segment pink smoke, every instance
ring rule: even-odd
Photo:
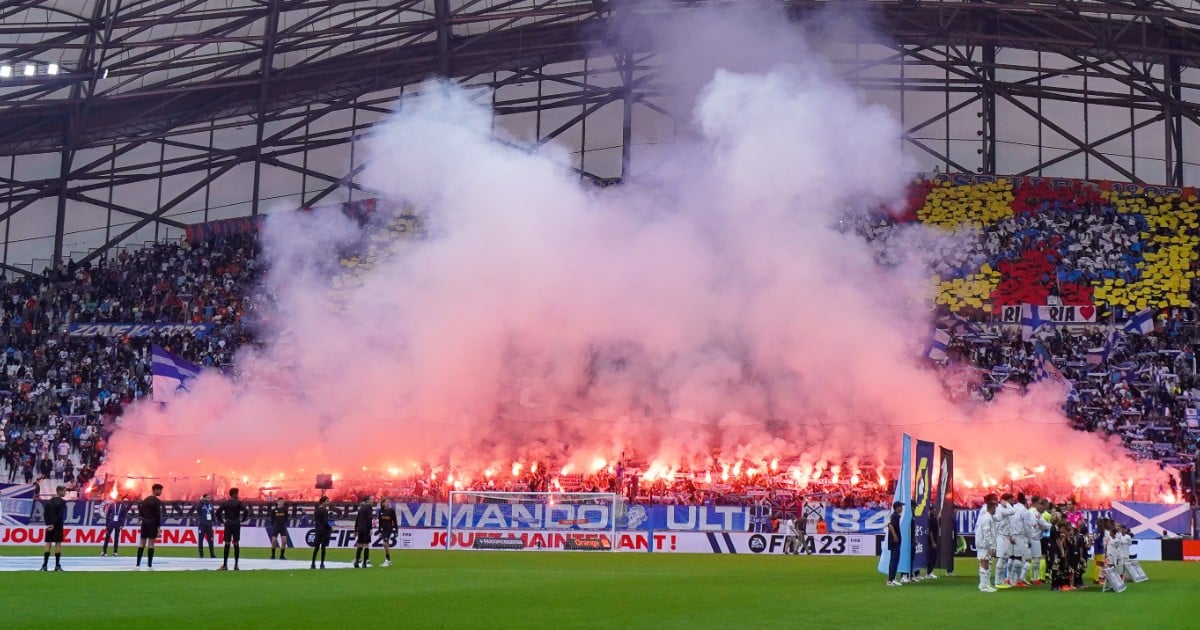
[[[864,241],[833,228],[844,213],[899,202],[910,177],[898,123],[886,109],[866,103],[830,73],[805,42],[759,18],[694,12],[676,28],[696,28],[692,40],[673,30],[665,40],[699,42],[718,36],[753,44],[762,29],[784,38],[729,66],[712,57],[692,68],[684,83],[698,81],[687,139],[655,152],[659,168],[616,189],[591,190],[563,167],[569,156],[552,146],[532,156],[492,141],[491,114],[452,84],[429,82],[375,135],[368,181],[426,217],[429,238],[396,242],[356,287],[334,293],[320,263],[355,231],[341,216],[271,215],[262,238],[271,269],[265,286],[280,298],[273,320],[282,323],[261,351],[246,349],[239,356],[240,384],[210,374],[166,410],[145,403],[132,408],[111,443],[110,470],[121,473],[286,480],[328,470],[347,478],[366,471],[459,470],[477,476],[485,469],[508,470],[512,462],[548,458],[583,469],[634,453],[664,470],[789,458],[805,476],[833,466],[893,465],[901,431],[954,448],[962,477],[984,479],[1042,466],[1062,480],[1081,470],[1114,483],[1145,473],[1110,444],[1070,429],[1060,410],[1063,392],[1037,388],[1026,397],[1008,393],[988,407],[968,407],[949,401],[937,376],[915,360],[929,320],[926,271],[914,263],[881,269]],[[779,50],[813,54],[777,57]]]

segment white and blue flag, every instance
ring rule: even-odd
[[[912,453],[911,436],[905,432],[902,436],[901,466],[894,494],[893,502],[899,502],[905,506],[901,516],[900,533],[901,537],[900,556],[897,573],[910,573],[912,569],[912,551],[911,536],[913,515],[911,506],[913,501],[912,488]],[[890,551],[885,543],[877,567],[879,572],[887,575],[889,571]]]
[[[936,328],[932,328],[924,351],[924,355],[931,360],[938,362],[945,362],[948,358],[947,350],[951,340],[951,335],[947,332]]]
[[[192,384],[202,371],[201,367],[167,351],[158,345],[152,345],[152,368],[153,400],[162,403],[168,402],[176,396],[189,392]]]
[[[1114,327],[1107,337],[1104,345],[1098,348],[1092,348],[1088,350],[1086,360],[1088,364],[1095,365],[1102,365],[1107,363],[1112,352],[1116,348],[1120,342],[1120,331]]]
[[[1023,304],[1021,307],[1021,314],[1020,325],[1023,341],[1031,341],[1039,328],[1045,325],[1053,325],[1052,321],[1041,318],[1039,307],[1035,305]]]
[[[1068,381],[1064,375],[1054,364],[1049,354],[1042,345],[1039,343],[1035,345],[1034,368],[1034,375],[1035,381],[1049,380],[1060,383]]]
[[[1142,334],[1146,334],[1154,332],[1155,326],[1153,309],[1148,308],[1140,310],[1136,313],[1128,320],[1123,329],[1126,333]]]

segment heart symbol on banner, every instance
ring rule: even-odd
[[[1085,306],[1080,306],[1078,310],[1080,314],[1084,320],[1091,320],[1093,315],[1095,311],[1095,307],[1090,305]]]

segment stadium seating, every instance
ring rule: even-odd
[[[1014,327],[995,320],[1003,306],[1049,303],[1097,307],[1099,322],[1147,308],[1156,309],[1156,328],[1150,334],[1128,334],[1114,347],[1104,326],[1047,327],[1040,341],[1053,362],[1075,387],[1065,408],[1077,428],[1116,436],[1137,456],[1179,466],[1194,462],[1200,437],[1194,410],[1200,395],[1195,366],[1197,274],[1200,225],[1196,196],[1115,193],[1083,182],[1048,184],[1002,180],[956,185],[941,181],[916,181],[900,214],[866,216],[854,227],[876,246],[878,260],[890,264],[896,237],[914,225],[955,232],[958,237],[924,252],[932,266],[937,314],[962,316],[976,325],[971,331],[955,330],[945,371],[948,390],[987,401],[1001,390],[1026,387],[1039,376],[1033,352]],[[149,344],[157,343],[195,363],[212,366],[229,365],[238,347],[252,340],[260,297],[250,292],[261,270],[255,236],[224,230],[202,231],[192,245],[166,243],[119,253],[106,261],[47,271],[39,280],[14,277],[0,281],[5,370],[0,371],[0,480],[44,479],[83,488],[104,460],[105,441],[124,406],[150,392]],[[502,484],[506,490],[548,489],[552,483],[626,493],[632,500],[677,503],[757,501],[769,478],[743,476],[699,487],[686,478],[639,477],[630,463],[630,475],[605,471],[583,478],[553,479],[527,470]],[[405,216],[365,224],[364,240],[345,251],[330,280],[335,293],[359,285],[361,275],[390,255],[392,242],[424,233],[417,217]],[[69,325],[104,323],[205,323],[212,327],[202,336],[174,334],[116,337],[70,335]],[[822,477],[808,491],[850,507],[886,503],[887,492],[872,479],[849,482]],[[415,497],[442,497],[447,489],[415,480],[407,486]],[[975,377],[965,379],[956,367],[967,367]]]
[[[1064,185],[1019,183],[1015,188],[1010,180],[1004,180],[966,185],[924,182],[915,183],[909,202],[915,205],[890,225],[894,228],[912,221],[959,234],[951,246],[929,252],[935,275],[936,302],[957,313],[998,314],[1004,305],[1059,303],[1069,305],[1096,305],[1103,314],[1135,311],[1146,308],[1189,308],[1197,267],[1200,226],[1196,196],[1115,193],[1078,180]],[[867,233],[885,248],[892,240],[875,228]]]

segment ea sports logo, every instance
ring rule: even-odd
[[[766,550],[767,543],[765,537],[760,534],[754,534],[749,540],[749,548],[752,553],[761,553]]]
[[[305,541],[307,546],[312,547],[316,547],[317,545],[316,541],[317,535],[315,529],[309,529],[305,535]]]

